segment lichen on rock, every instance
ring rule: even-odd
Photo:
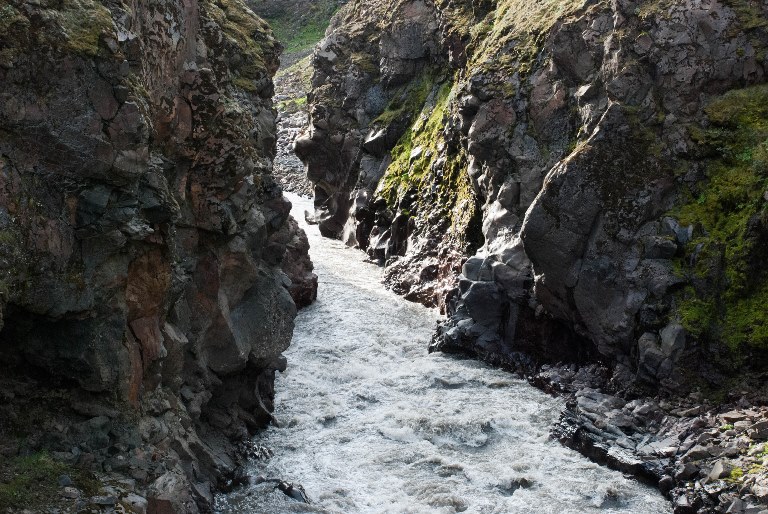
[[[385,7],[383,2],[351,2],[336,17],[327,36],[315,50],[310,130],[296,145],[315,187],[316,216],[324,233],[363,248],[385,265],[386,284],[407,297],[445,309],[451,317],[436,334],[435,348],[474,353],[498,364],[529,366],[522,353],[543,360],[582,359],[590,355],[607,360],[626,386],[679,390],[728,374],[742,357],[722,349],[749,346],[744,337],[759,345],[762,323],[756,308],[762,284],[759,272],[726,310],[719,291],[744,279],[744,265],[722,266],[720,254],[758,261],[757,245],[741,245],[747,222],[756,235],[762,191],[759,120],[737,127],[740,115],[717,98],[738,98],[734,90],[765,82],[766,37],[763,5],[737,1],[698,4],[666,2],[435,2],[403,1]],[[695,214],[701,206],[742,228],[712,235],[711,229],[684,237],[685,228],[714,223]],[[647,343],[682,325],[687,333],[682,349],[654,351]],[[728,132],[756,134],[748,146],[719,140]],[[760,86],[742,94],[739,106],[759,105]],[[735,188],[745,192],[731,207],[713,205]],[[702,337],[715,316],[723,328],[717,337]],[[715,170],[725,158],[735,162],[731,178]],[[379,66],[358,65],[362,53]],[[741,156],[712,156],[711,152],[738,152]],[[690,269],[691,254],[702,258]],[[720,362],[720,371],[711,371],[711,362]],[[450,237],[455,225],[463,237]],[[729,186],[717,185],[721,175]]]
[[[289,218],[290,205],[270,176],[275,148],[275,117],[271,78],[277,68],[279,47],[267,25],[238,0],[139,3],[80,0],[25,2],[12,0],[0,3],[0,135],[0,240],[3,326],[0,335],[0,368],[11,384],[23,384],[9,405],[21,408],[45,396],[46,387],[62,395],[61,410],[44,413],[37,426],[26,427],[26,451],[45,449],[58,459],[82,459],[69,453],[82,434],[65,428],[53,441],[39,438],[39,431],[99,419],[85,432],[95,434],[84,465],[100,472],[122,468],[110,461],[116,444],[143,463],[130,471],[153,508],[193,513],[210,505],[212,492],[239,462],[234,443],[270,422],[274,372],[285,368],[282,352],[290,342],[296,309],[291,284],[304,282],[310,302],[315,285],[301,230]],[[157,464],[141,460],[161,446],[166,449]],[[2,427],[2,439],[20,437]]]

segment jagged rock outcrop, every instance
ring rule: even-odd
[[[694,390],[728,392],[729,379],[758,380],[765,368],[766,276],[762,265],[768,249],[765,140],[768,136],[768,3],[736,0],[671,2],[613,1],[524,2],[519,0],[441,1],[402,0],[395,2],[351,1],[333,21],[327,37],[315,50],[310,128],[295,148],[315,186],[315,215],[323,233],[364,249],[384,266],[387,285],[408,298],[445,309],[449,318],[439,326],[430,349],[474,354],[492,363],[530,372],[544,362],[601,363],[600,394],[632,407],[642,423],[617,429],[607,414],[614,407],[593,411],[576,406],[564,413],[562,440],[588,453],[629,454],[625,463],[655,461],[653,473],[631,471],[664,480],[659,487],[678,501],[675,512],[744,511],[764,502],[761,492],[750,492],[765,476],[754,466],[703,492],[691,475],[676,475],[675,465],[697,458],[708,471],[719,448],[704,457],[687,457],[688,445],[704,432],[728,445],[737,466],[746,466],[748,441],[715,437],[722,413],[714,406],[698,421],[690,403],[655,421],[618,396],[681,394]],[[674,438],[674,452],[642,454],[645,437]],[[572,366],[564,374],[588,376],[590,367]]]
[[[139,435],[127,448],[159,448],[161,461],[139,477],[142,484],[153,483],[150,500],[160,512],[191,512],[211,502],[211,486],[236,464],[233,447],[217,434],[239,440],[270,421],[273,373],[286,365],[280,353],[290,344],[296,307],[290,295],[303,302],[312,279],[305,236],[289,218],[289,205],[269,175],[275,148],[275,116],[271,100],[279,47],[266,24],[237,0],[160,1],[149,4],[130,1],[28,2],[0,1],[0,246],[3,293],[0,368],[14,377],[32,374],[41,386],[54,383],[88,397],[88,402],[116,404],[102,424],[106,438],[88,448],[98,469],[109,449]],[[69,452],[63,441],[48,450]],[[67,412],[66,402],[54,418]],[[133,428],[116,430],[122,422]]]
[[[530,356],[552,360],[604,360],[612,365],[618,382],[677,390],[703,384],[686,378],[688,373],[715,384],[740,365],[760,367],[763,317],[757,305],[763,296],[765,275],[757,264],[765,248],[764,156],[759,144],[765,137],[766,23],[767,4],[747,1],[677,2],[527,2],[503,0],[472,2],[352,2],[335,18],[328,36],[315,50],[310,130],[295,146],[315,186],[316,215],[323,233],[362,247],[386,266],[387,284],[408,298],[445,308],[450,316],[436,336],[433,347],[449,351],[469,351],[497,363],[526,367]]]

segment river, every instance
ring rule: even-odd
[[[318,301],[298,314],[292,345],[286,353],[290,366],[278,377],[275,415],[281,428],[272,426],[257,436],[255,442],[274,451],[274,457],[252,461],[248,473],[302,484],[312,503],[307,505],[289,498],[269,483],[247,486],[216,500],[219,513],[487,513],[671,513],[670,504],[655,490],[593,463],[549,438],[549,430],[564,404],[507,373],[474,361],[441,354],[427,354],[427,345],[439,314],[386,291],[381,284],[381,269],[363,261],[364,254],[337,241],[321,238],[316,226],[305,226],[320,283]],[[294,216],[302,221],[304,209],[311,210],[311,201],[287,194],[294,205]]]

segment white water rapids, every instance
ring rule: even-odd
[[[442,354],[427,354],[427,346],[439,313],[406,301],[381,286],[381,269],[363,261],[363,254],[336,241],[321,238],[316,226],[305,226],[320,283],[318,301],[298,314],[292,346],[287,350],[288,369],[277,377],[276,416],[281,428],[272,426],[256,437],[256,442],[275,451],[272,458],[251,462],[248,473],[302,484],[312,504],[299,503],[267,483],[243,487],[216,501],[220,513],[573,513],[671,513],[670,506],[657,491],[593,463],[549,438],[549,429],[557,419],[563,403],[504,372],[472,360],[464,360]],[[294,205],[294,216],[303,223],[303,210],[312,210],[311,201],[287,194]]]

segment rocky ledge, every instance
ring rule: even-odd
[[[275,149],[275,115],[271,98],[279,48],[266,24],[237,0],[209,0],[137,2],[114,0],[73,2],[4,0],[0,2],[0,244],[0,398],[0,452],[0,509],[50,509],[60,496],[59,509],[78,511],[89,504],[136,512],[188,513],[209,510],[214,489],[226,484],[241,459],[236,443],[271,421],[274,373],[286,365],[281,353],[290,343],[297,304],[311,302],[316,286],[304,236],[289,216],[290,206],[270,175]]]
[[[697,392],[683,397],[652,397],[632,395],[624,391],[612,394],[605,392],[615,390],[610,371],[601,365],[575,366],[546,366],[529,379],[532,384],[554,394],[564,395],[569,399],[559,421],[552,429],[553,437],[595,461],[634,476],[655,486],[672,501],[674,514],[712,513],[765,514],[768,509],[768,409],[765,405],[765,386],[753,387],[759,377],[745,378],[733,391],[719,398],[707,397]]]

